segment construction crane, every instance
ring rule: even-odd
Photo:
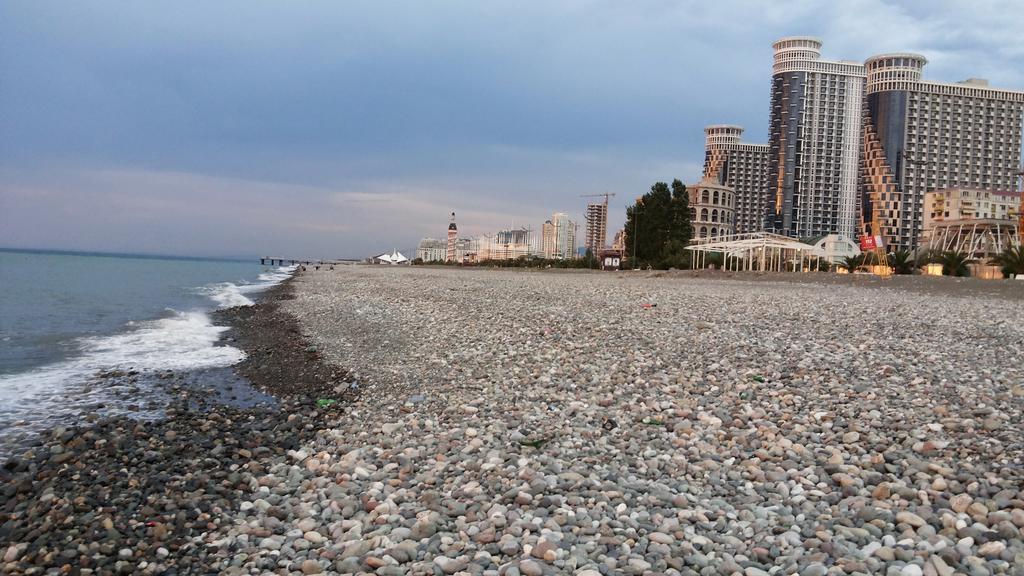
[[[580,197],[605,197],[604,205],[607,206],[609,197],[613,197],[617,194],[613,193],[605,193],[601,194],[590,194],[580,195]]]

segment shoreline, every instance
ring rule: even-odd
[[[223,337],[248,353],[236,370],[281,399],[277,407],[174,412],[166,421],[145,424],[116,418],[78,435],[59,431],[42,454],[2,487],[18,504],[16,517],[5,507],[0,523],[0,571],[183,573],[327,573],[630,576],[673,575],[817,576],[870,573],[910,576],[1011,574],[1024,560],[1024,448],[1018,424],[1024,409],[1024,368],[1012,358],[1024,343],[1024,311],[1011,305],[992,318],[999,297],[930,296],[919,291],[654,276],[473,273],[356,267],[297,276],[264,294],[255,307],[226,310],[215,322],[233,324]],[[316,400],[328,395],[339,402],[320,409]],[[997,351],[971,342],[999,343]]]
[[[246,352],[247,360],[228,368],[165,376],[174,385],[167,391],[172,400],[161,419],[141,420],[128,416],[101,417],[75,426],[60,426],[40,435],[38,444],[0,465],[0,543],[0,573],[39,573],[55,568],[72,574],[109,571],[118,573],[209,572],[207,557],[217,553],[203,538],[220,523],[219,512],[238,507],[255,476],[286,460],[289,452],[301,448],[344,403],[318,409],[316,402],[320,397],[349,397],[344,370],[326,364],[302,336],[295,318],[280,310],[280,301],[291,297],[293,277],[259,294],[254,305],[211,312],[214,324],[230,326],[217,345],[231,344]],[[275,402],[253,406],[236,406],[239,397],[270,395]]]

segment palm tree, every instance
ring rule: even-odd
[[[1002,267],[1002,272],[1005,278],[1014,275],[1024,275],[1024,245],[1014,247],[1008,247],[1001,253],[992,259],[993,263]]]
[[[863,255],[858,255],[856,256],[848,256],[843,259],[839,266],[845,268],[848,272],[853,273],[863,262]]]
[[[889,263],[893,270],[893,274],[904,275],[913,274],[916,267],[914,258],[909,250],[898,250],[890,255]]]
[[[915,263],[915,268],[921,269],[930,263],[938,262],[938,254],[932,250],[922,248],[916,252]]]
[[[969,276],[969,271],[967,266],[970,261],[969,257],[966,253],[954,251],[945,251],[939,257],[939,261],[943,267],[942,275],[964,277]]]

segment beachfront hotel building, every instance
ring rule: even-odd
[[[462,263],[474,262],[477,257],[479,242],[478,238],[456,238],[454,242],[454,253],[452,261],[448,259],[448,240],[429,238],[423,238],[419,243],[414,257],[424,262],[440,262],[451,261]]]
[[[693,238],[697,240],[729,237],[735,233],[736,201],[736,194],[732,188],[722,185],[713,178],[705,178],[699,183],[687,187],[693,233]]]
[[[414,257],[424,262],[444,262],[447,258],[447,240],[428,238],[421,239],[418,246]]]
[[[607,239],[607,223],[608,209],[607,200],[603,203],[588,203],[585,214],[586,226],[585,248],[595,254],[604,249]]]
[[[503,229],[492,235],[485,234],[478,238],[478,250],[477,259],[481,261],[488,260],[509,260],[537,255],[537,251],[534,242],[533,231],[527,227]]]
[[[742,142],[743,127],[733,125],[720,124],[707,126],[705,130],[705,148],[704,179],[710,179],[731,189],[735,194],[735,217],[734,226],[736,234],[759,232],[764,229],[767,210],[768,186],[769,145]]]
[[[577,224],[569,219],[568,215],[564,213],[554,213],[551,218],[542,225],[542,245],[541,252],[543,257],[547,259],[571,259],[575,257],[576,251]]]
[[[769,131],[767,188],[768,192],[766,230],[793,237],[817,237],[835,233],[853,237],[857,227],[857,201],[859,186],[863,99],[866,74],[864,66],[857,62],[825,60],[821,56],[822,42],[816,38],[798,36],[783,38],[773,44],[774,52]]]
[[[882,236],[888,249],[915,249],[920,245],[925,221],[935,213],[947,211],[931,210],[925,206],[925,196],[929,191],[947,190],[933,199],[943,198],[946,203],[970,201],[973,210],[983,210],[978,203],[999,204],[991,193],[984,201],[976,196],[981,191],[1014,190],[1016,172],[1020,169],[1024,107],[1024,92],[991,88],[986,80],[970,79],[955,84],[923,80],[922,71],[927,61],[922,55],[902,53],[880,55],[867,59],[865,66],[867,72],[864,133],[864,175],[862,196],[863,210],[873,234]]]

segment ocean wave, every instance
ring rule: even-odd
[[[132,323],[133,329],[115,335],[78,338],[77,342],[82,354],[72,359],[20,373],[0,376],[0,404],[50,393],[59,394],[69,384],[87,382],[103,371],[134,370],[139,372],[173,370],[192,370],[230,366],[244,359],[244,352],[231,346],[216,346],[221,334],[229,328],[212,325],[210,317],[201,312],[173,312],[172,316],[150,321]]]
[[[242,282],[238,283],[228,282],[217,283],[199,288],[198,291],[206,295],[217,304],[219,308],[226,308],[240,306],[250,306],[254,304],[253,300],[246,295],[262,291],[281,283],[292,275],[297,267],[293,265],[258,274],[256,282]]]

